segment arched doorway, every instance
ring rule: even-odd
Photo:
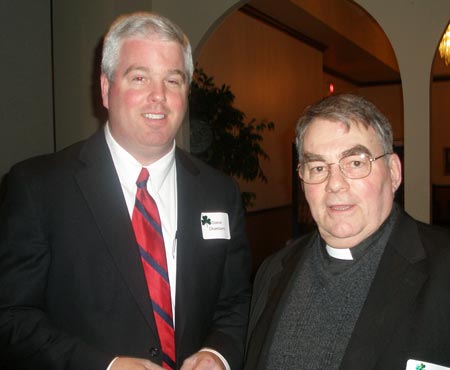
[[[431,114],[430,137],[430,173],[432,188],[432,223],[435,224],[450,227],[450,119],[450,105],[448,104],[450,97],[450,63],[446,64],[440,54],[439,45],[437,46],[432,68],[431,91]]]

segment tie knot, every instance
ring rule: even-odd
[[[146,187],[149,176],[149,173],[147,169],[143,167],[140,173],[136,182],[137,187],[140,188],[144,188]]]

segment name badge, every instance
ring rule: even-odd
[[[422,361],[418,360],[410,359],[407,362],[406,370],[449,370],[450,368]]]
[[[210,213],[201,213],[201,224],[203,239],[230,239],[229,219],[227,213],[219,212],[214,212]]]

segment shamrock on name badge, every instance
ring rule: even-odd
[[[211,224],[211,220],[212,219],[208,218],[208,216],[204,215],[206,216],[202,216],[202,220],[201,221],[202,225],[209,224],[209,225]]]

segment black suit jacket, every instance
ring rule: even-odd
[[[405,370],[407,359],[415,359],[450,367],[450,235],[447,230],[441,230],[415,221],[402,211],[397,221],[381,260],[379,266],[340,366],[340,370]],[[255,282],[249,327],[245,370],[261,369],[260,362],[266,354],[273,332],[273,328],[277,325],[279,309],[287,292],[292,275],[313,243],[315,232],[290,245],[265,261],[258,271]]]
[[[160,364],[160,346],[140,259],[129,215],[112,159],[102,130],[91,138],[58,153],[25,161],[13,168],[8,176],[6,194],[0,213],[0,361],[5,369],[104,370],[116,355],[147,358]],[[245,232],[244,215],[238,188],[232,180],[177,149],[176,156],[178,200],[177,286],[175,307],[177,362],[179,368],[184,359],[204,346],[216,349],[226,358],[234,370],[242,367],[249,300],[249,250]],[[229,216],[231,239],[204,240],[201,231],[200,212],[226,212]]]

